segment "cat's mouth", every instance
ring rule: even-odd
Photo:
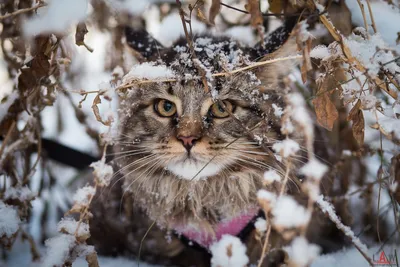
[[[186,156],[180,159],[173,159],[167,164],[166,169],[172,173],[178,176],[178,178],[189,180],[196,180],[205,179],[208,177],[213,176],[219,173],[223,169],[223,165],[215,163],[211,160],[207,161],[198,159],[192,155],[188,154]]]

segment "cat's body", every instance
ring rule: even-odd
[[[283,176],[284,168],[271,151],[269,144],[284,138],[280,131],[280,115],[284,107],[284,89],[279,79],[289,71],[288,64],[279,63],[220,77],[209,79],[211,92],[206,91],[185,40],[181,40],[171,48],[161,49],[154,47],[154,41],[147,35],[144,43],[136,40],[141,35],[128,29],[127,35],[128,43],[146,58],[156,65],[164,65],[175,73],[175,81],[150,83],[133,86],[120,106],[120,132],[115,151],[114,163],[119,174],[117,186],[121,186],[110,203],[104,196],[102,201],[115,210],[122,198],[124,215],[121,221],[125,227],[111,227],[127,240],[114,247],[128,247],[135,255],[141,240],[148,228],[155,228],[148,233],[141,255],[153,254],[162,259],[178,257],[184,251],[191,251],[197,255],[192,249],[185,250],[183,245],[172,236],[172,243],[160,240],[165,232],[178,233],[206,248],[223,234],[237,235],[258,212],[257,191],[263,187],[263,173],[271,168]],[[211,73],[226,72],[246,65],[262,55],[259,49],[242,48],[236,42],[223,38],[203,37],[194,38],[194,49],[199,60]],[[270,39],[273,43],[266,43],[268,52],[273,51],[287,39],[292,27],[280,29]],[[254,254],[253,263],[259,258],[261,249],[260,243],[252,239],[251,234],[246,241],[252,249],[248,254]],[[104,206],[97,210],[97,216],[111,219],[117,216],[117,211],[106,215]],[[288,55],[288,51],[295,53],[295,46],[289,46],[282,55]],[[95,233],[103,227],[97,224],[93,228]],[[200,260],[190,262],[190,255],[188,263],[201,265]],[[149,53],[149,48],[157,49],[154,53]],[[233,228],[238,220],[241,227]],[[176,262],[186,265],[185,260]],[[202,259],[208,259],[207,252]],[[124,236],[125,231],[132,236]],[[143,43],[149,46],[143,48]],[[275,41],[283,39],[281,43]]]
[[[139,152],[115,160],[124,178],[124,188],[132,193],[136,202],[145,210],[151,219],[156,220],[159,225],[172,229],[184,231],[185,228],[203,229],[200,231],[211,231],[219,222],[233,218],[250,211],[255,214],[257,210],[256,192],[262,187],[263,172],[268,169],[276,169],[281,172],[279,162],[260,146],[258,142],[250,138],[248,133],[249,129],[265,143],[281,139],[280,128],[280,117],[276,116],[275,109],[283,109],[284,101],[281,88],[272,88],[270,83],[263,83],[257,77],[258,73],[252,70],[224,77],[215,77],[211,83],[212,92],[206,92],[201,79],[192,77],[199,76],[187,46],[177,44],[171,50],[176,52],[172,61],[166,63],[168,68],[175,72],[176,82],[152,83],[132,87],[129,98],[121,103],[120,113],[121,135],[124,141],[117,148],[117,153],[126,151]],[[219,38],[199,37],[194,40],[194,48],[201,63],[213,73],[227,71],[243,66],[250,61],[249,56],[233,41]],[[174,106],[175,112],[172,116],[161,116],[155,109],[159,101],[165,101]],[[225,112],[222,119],[210,113],[216,108],[218,100],[230,106],[235,119]],[[185,145],[188,138],[193,138],[193,145],[189,150]],[[261,75],[265,70],[257,70]]]

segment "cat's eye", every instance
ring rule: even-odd
[[[165,117],[169,117],[174,116],[177,110],[175,104],[170,101],[163,99],[158,99],[160,100],[156,100],[154,104],[154,109],[160,116]]]
[[[228,101],[224,100],[226,101],[222,101],[225,107],[225,108],[217,102],[213,104],[210,108],[209,113],[212,117],[217,118],[225,118],[229,116],[229,113],[231,113],[234,111],[234,107],[232,103]]]

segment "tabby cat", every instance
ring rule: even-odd
[[[126,248],[136,255],[140,249],[142,258],[166,264],[191,265],[208,265],[207,248],[224,234],[242,235],[258,215],[257,192],[262,186],[263,173],[270,168],[282,174],[284,169],[267,145],[282,139],[280,111],[284,109],[284,87],[281,79],[296,64],[288,61],[265,65],[259,68],[240,72],[230,75],[208,78],[210,92],[206,91],[204,85],[185,39],[178,40],[171,48],[164,48],[144,30],[126,28],[126,42],[134,50],[139,60],[151,62],[156,66],[164,66],[174,72],[176,81],[140,84],[130,88],[127,97],[121,101],[119,113],[120,121],[119,137],[114,153],[115,168],[120,177],[116,177],[117,185],[111,190],[116,191],[114,203],[109,196],[103,199],[103,207],[94,211],[95,215],[103,218],[101,225],[92,225],[92,239],[96,244],[96,235],[107,236],[111,243],[98,245],[99,252],[112,253]],[[229,38],[210,36],[195,36],[193,42],[194,50],[202,67],[213,73],[219,73],[246,66],[251,62],[268,57],[285,56],[296,54],[296,48],[289,35],[296,23],[296,19],[291,19],[253,48],[244,47]],[[198,247],[206,248],[204,253],[183,245],[179,237]],[[121,220],[118,207],[122,197],[124,214]],[[255,264],[260,256],[252,249],[248,249],[249,254],[257,254],[252,260]],[[244,239],[254,239],[251,232]],[[191,255],[189,251],[195,254],[184,259],[183,255]],[[117,217],[123,223],[117,224]],[[164,238],[169,233],[169,241]],[[139,242],[145,236],[144,243]]]

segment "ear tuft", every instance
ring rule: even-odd
[[[279,49],[289,38],[292,31],[297,23],[299,18],[297,17],[291,17],[285,20],[284,24],[278,28],[270,34],[264,37],[264,47],[261,42],[257,43],[252,50],[252,60],[256,60],[261,58],[268,54],[272,53]]]
[[[164,48],[161,44],[148,33],[144,28],[136,29],[126,26],[125,31],[126,43],[138,54],[139,54],[142,59],[148,60],[154,55]]]

